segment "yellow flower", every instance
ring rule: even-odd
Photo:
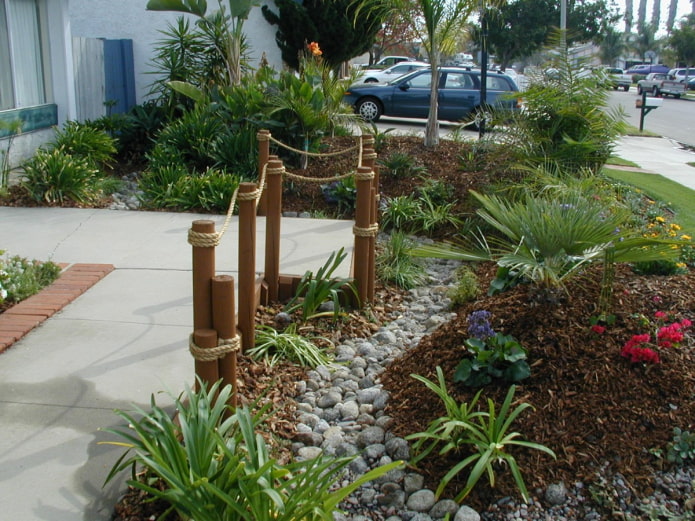
[[[655,219],[656,221],[660,223],[664,223],[665,222],[665,218],[661,216],[657,216]]]
[[[685,268],[686,266],[686,264],[682,262],[678,262],[677,264],[676,262],[676,266],[679,268]]]
[[[692,238],[692,237],[686,234],[682,234],[680,238],[683,240],[691,240]]]
[[[680,230],[681,228],[681,226],[675,223],[671,223],[670,226],[672,230]]]

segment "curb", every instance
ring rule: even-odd
[[[38,293],[24,300],[6,311],[0,315],[0,354],[36,327],[77,298],[115,269],[112,264],[74,264],[62,271],[58,279]]]

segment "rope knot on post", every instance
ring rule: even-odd
[[[217,232],[213,232],[209,233],[193,231],[195,230],[189,228],[188,233],[188,241],[192,246],[197,247],[201,247],[205,248],[218,246],[220,242],[222,234]]]
[[[368,227],[364,227],[353,226],[353,234],[358,237],[376,237],[378,233],[379,228],[378,224],[374,223]]]
[[[202,348],[195,344],[193,334],[191,334],[189,338],[189,350],[194,359],[199,361],[208,362],[215,361],[224,357],[228,354],[238,352],[241,348],[241,340],[239,335],[229,339],[219,339],[217,347],[206,348]]]
[[[363,171],[361,172],[359,168],[355,174],[354,174],[356,182],[357,181],[362,180],[366,180],[370,181],[375,178],[375,173],[371,169],[368,171]],[[360,168],[364,168],[365,167],[360,167]]]

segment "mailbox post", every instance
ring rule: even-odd
[[[640,132],[643,131],[644,125],[644,119],[647,114],[652,110],[659,107],[663,105],[663,99],[654,97],[647,97],[646,91],[642,91],[642,97],[637,99],[635,104],[636,108],[640,108],[640,124],[639,128]]]

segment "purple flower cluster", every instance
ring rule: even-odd
[[[495,331],[491,327],[489,320],[491,317],[491,312],[484,310],[478,310],[473,312],[467,317],[468,327],[468,334],[472,337],[477,338],[483,341],[495,335]]]

